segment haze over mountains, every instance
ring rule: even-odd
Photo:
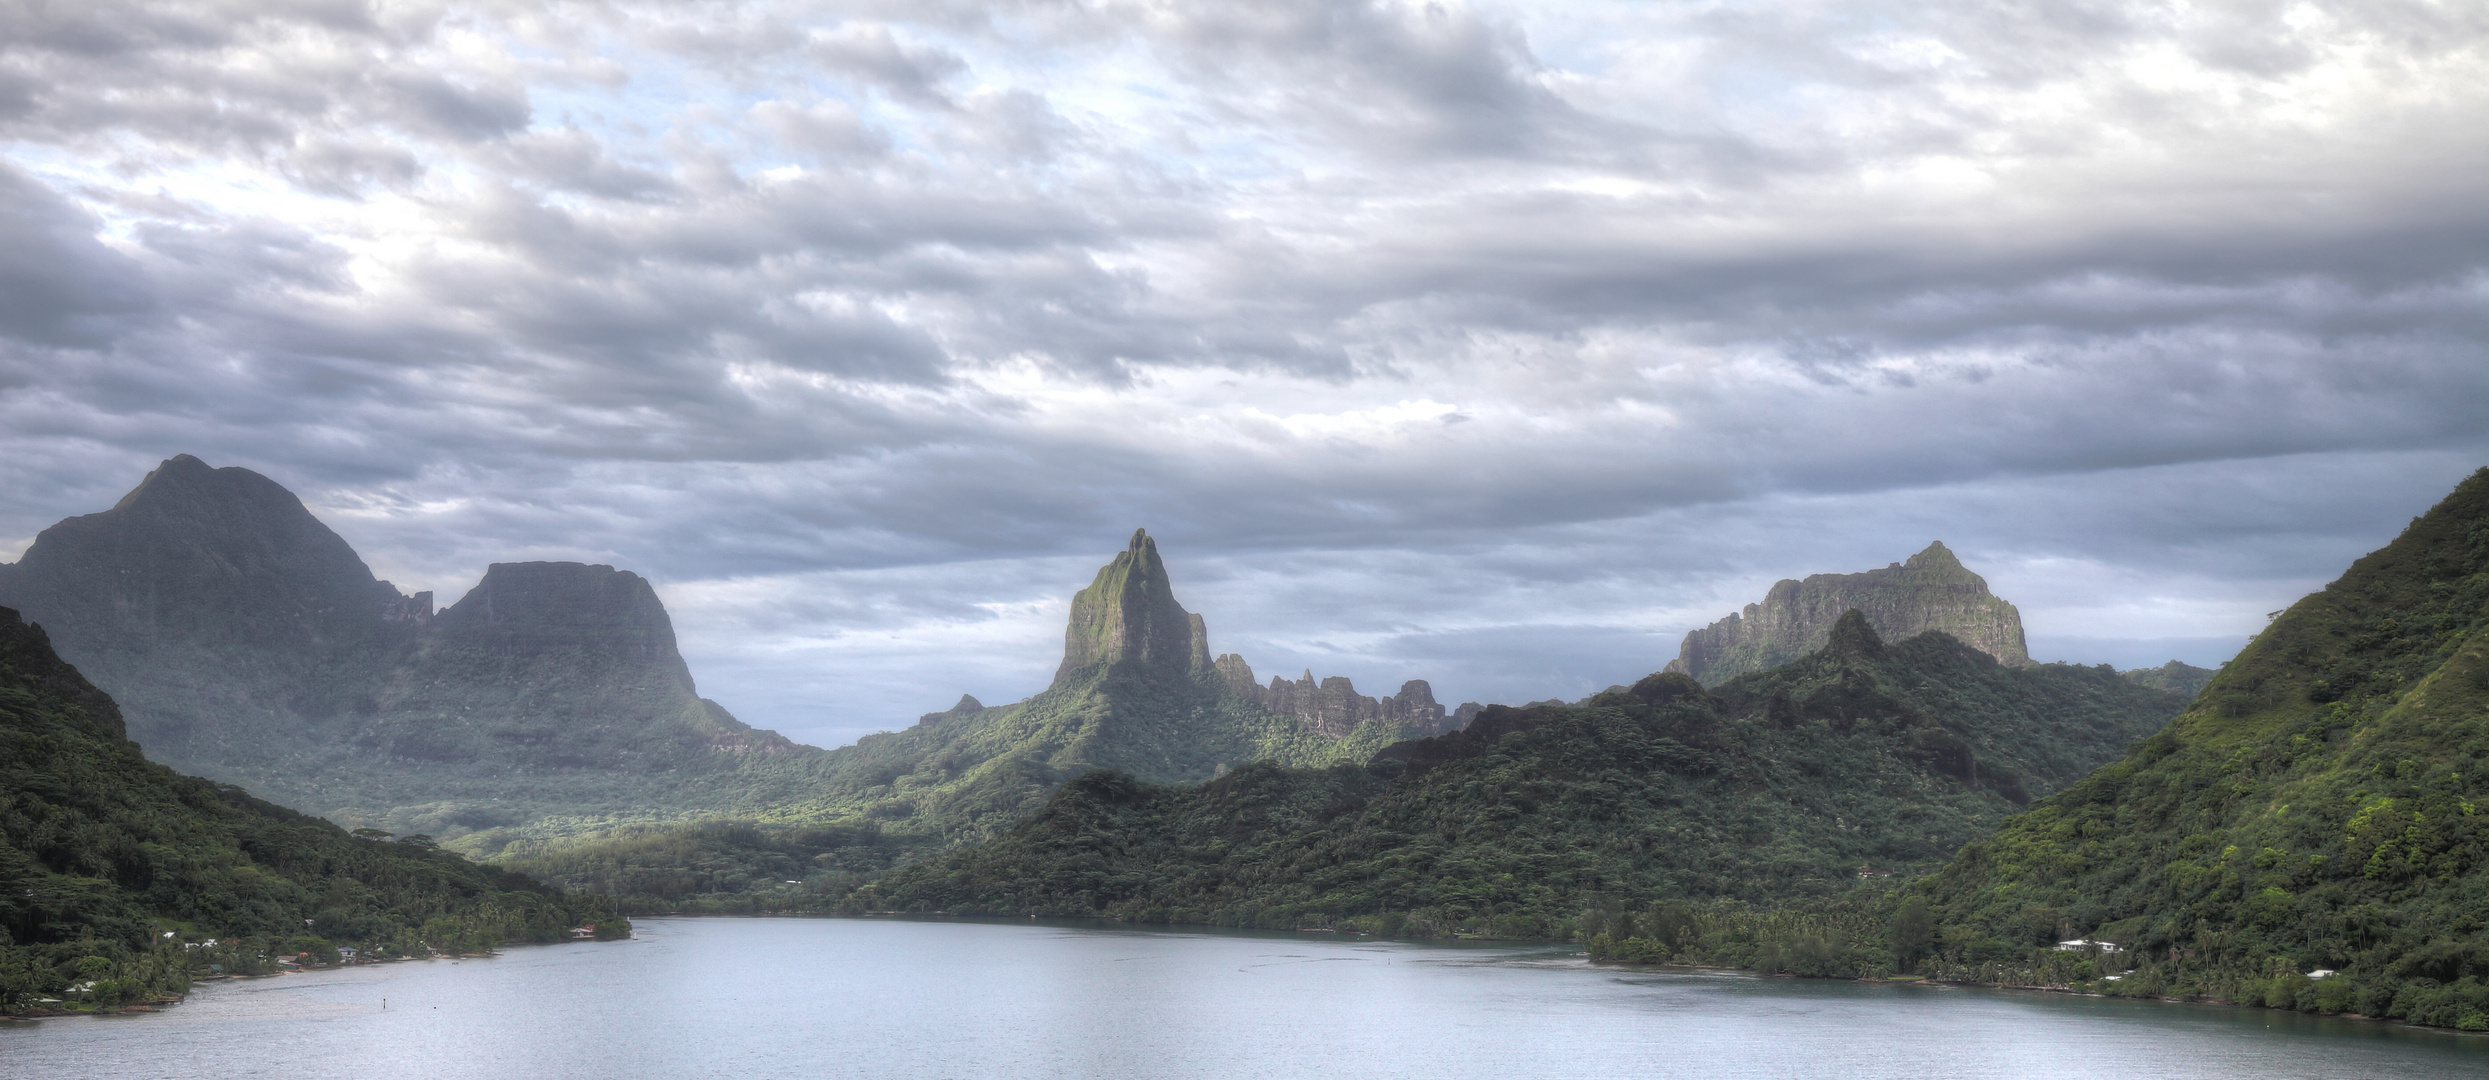
[[[733,770],[734,756],[793,752],[788,740],[749,727],[697,693],[662,606],[644,579],[609,567],[567,563],[496,564],[462,601],[436,613],[429,593],[406,596],[373,575],[347,544],[277,484],[242,468],[215,469],[186,454],[166,461],[109,511],[69,519],[44,532],[18,563],[0,568],[0,599],[45,627],[63,655],[121,702],[133,736],[157,759],[184,771],[245,785],[285,804],[344,820],[439,834],[517,823],[533,811],[622,815],[650,798],[696,804],[701,795],[675,790],[695,776]]]
[[[338,820],[448,836],[531,834],[621,820],[653,821],[709,812],[914,822],[935,833],[1013,812],[1089,765],[1111,765],[1165,781],[1197,779],[1261,756],[1306,764],[1439,729],[1446,717],[1421,681],[1378,703],[1337,678],[1314,687],[1235,685],[1241,657],[1210,658],[1203,621],[1177,605],[1154,542],[1140,533],[1074,602],[1061,668],[1046,694],[991,710],[965,699],[939,722],[828,752],[746,725],[698,694],[663,605],[645,580],[625,570],[569,562],[499,563],[459,602],[436,612],[430,593],[408,596],[375,577],[351,548],[282,487],[258,474],[181,455],[165,462],[110,510],[69,519],[45,531],[17,564],[0,564],[0,599],[46,627],[63,654],[121,701],[135,737],[160,760]]]

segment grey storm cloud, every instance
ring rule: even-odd
[[[601,3],[111,0],[0,4],[0,556],[58,517],[98,509],[172,452],[257,468],[300,492],[397,582],[454,592],[501,558],[589,558],[651,573],[675,608],[707,690],[759,722],[834,742],[971,693],[1005,701],[1042,681],[1065,596],[1135,524],[1163,537],[1188,604],[1261,668],[1433,680],[1448,699],[1568,696],[1656,668],[1679,636],[1785,576],[1879,565],[1942,537],[2023,606],[2042,655],[2141,663],[2162,649],[2207,663],[2489,455],[2488,11],[2438,3],[1578,3]]]

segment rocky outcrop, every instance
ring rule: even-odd
[[[1444,708],[1433,699],[1430,685],[1425,680],[1407,680],[1395,696],[1380,699],[1358,695],[1348,677],[1332,676],[1316,682],[1309,669],[1294,683],[1275,676],[1266,687],[1257,683],[1249,666],[1239,654],[1222,654],[1213,665],[1231,693],[1256,702],[1275,715],[1294,717],[1316,732],[1332,738],[1344,737],[1361,724],[1371,722],[1404,726],[1422,736],[1450,730]]]
[[[1666,670],[1690,675],[1706,685],[1717,685],[1738,675],[1779,666],[1825,647],[1840,616],[1854,608],[1884,640],[1900,641],[1930,630],[1943,631],[2007,665],[2031,665],[2017,609],[1990,593],[1984,579],[1969,570],[1939,541],[1904,562],[1856,574],[1820,574],[1776,583],[1761,602],[1686,636],[1679,656]]]
[[[1073,600],[1065,636],[1065,651],[1053,685],[1059,689],[1101,674],[1123,680],[1142,678],[1255,702],[1272,715],[1293,718],[1326,739],[1344,738],[1363,723],[1376,722],[1424,734],[1447,730],[1444,709],[1435,702],[1427,682],[1412,679],[1394,697],[1379,699],[1358,695],[1347,678],[1333,677],[1316,682],[1309,671],[1295,683],[1274,677],[1268,686],[1258,685],[1247,662],[1233,653],[1211,658],[1204,619],[1179,605],[1154,539],[1137,529],[1124,551],[1117,554]]]
[[[1154,541],[1142,530],[1136,530],[1127,547],[1099,571],[1091,585],[1074,596],[1066,632],[1064,656],[1055,679],[1057,686],[1092,672],[1126,675],[1154,674],[1190,677],[1204,675],[1212,670],[1203,619],[1184,610],[1173,596],[1166,569]]]
[[[460,601],[434,618],[438,633],[471,647],[506,656],[537,657],[569,650],[603,651],[628,660],[679,669],[686,686],[689,680],[665,608],[646,579],[608,565],[567,562],[491,563],[483,580]]]
[[[971,695],[963,694],[959,701],[947,711],[923,714],[918,721],[919,726],[931,725],[957,716],[970,715],[983,711],[984,705]]]

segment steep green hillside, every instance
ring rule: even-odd
[[[472,864],[420,840],[386,841],[364,837],[147,761],[126,737],[117,706],[53,653],[42,631],[0,607],[0,1011],[14,1011],[44,997],[111,1005],[185,987],[195,967],[218,962],[235,971],[267,966],[274,951],[332,956],[338,944],[403,953],[484,947],[503,940],[559,940],[581,923],[594,923],[600,936],[625,935],[629,928],[604,902],[569,896],[509,872]],[[219,939],[215,947],[184,948],[207,938]]]
[[[1766,670],[1822,649],[1835,622],[1848,610],[1859,610],[1879,633],[1897,640],[1929,631],[1942,631],[2004,663],[2017,666],[2030,664],[2017,608],[1990,593],[1985,580],[1968,569],[1939,541],[1903,562],[1855,574],[1814,574],[1802,580],[1785,579],[1776,583],[1762,600],[1686,636],[1679,655],[1665,670],[1687,674],[1706,685],[1718,685],[1738,675]]]
[[[1923,887],[1939,918],[1935,973],[1977,981],[2077,984],[2112,993],[2184,996],[2406,1019],[2489,1030],[2489,837],[2480,808],[2489,801],[2489,602],[2489,470],[2480,471],[2385,548],[2359,560],[2337,581],[2293,606],[2219,673],[2183,717],[2115,763],[2006,823],[1995,838],[1973,846]],[[2117,949],[2050,947],[2075,938],[2111,942]]]
[[[1117,916],[1129,919],[1265,926],[1345,924],[1421,934],[1473,930],[1528,936],[1567,930],[1586,908],[1673,898],[1782,899],[1846,891],[1860,874],[1927,870],[2038,792],[2053,791],[2157,728],[2183,704],[2175,696],[2135,686],[2104,668],[2009,668],[1941,633],[1886,647],[1853,611],[1818,655],[1708,691],[1682,675],[1662,674],[1578,706],[1490,707],[1464,731],[1389,746],[1367,763],[1312,770],[1257,764],[1196,787],[1150,785],[1113,771],[1092,772],[1060,790],[1037,816],[991,843],[898,871],[854,893],[850,904],[867,909]]]

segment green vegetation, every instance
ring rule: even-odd
[[[1021,703],[984,709],[969,701],[902,731],[877,734],[828,754],[752,756],[744,776],[772,776],[765,805],[747,796],[735,820],[601,831],[586,836],[544,839],[516,829],[481,832],[459,843],[549,881],[623,897],[633,912],[811,910],[829,905],[858,875],[991,839],[1034,812],[1069,778],[1100,768],[1170,782],[1199,782],[1255,761],[1308,768],[1361,760],[1416,731],[1408,724],[1369,720],[1336,737],[1239,695],[1210,661],[1202,621],[1176,604],[1153,541],[1138,533],[1073,602],[1064,663],[1049,689]]]
[[[506,850],[496,864],[565,889],[607,896],[628,913],[748,914],[833,910],[837,897],[904,857],[919,856],[930,849],[910,838],[885,836],[879,821],[844,827],[770,826],[747,820],[723,820],[664,827],[630,826],[566,842],[519,841]]]
[[[276,969],[282,955],[335,963],[340,945],[389,956],[474,951],[505,941],[555,941],[590,923],[601,938],[627,935],[629,926],[604,900],[569,896],[511,872],[472,864],[417,837],[362,836],[147,761],[127,738],[115,703],[54,654],[41,630],[0,607],[0,854],[0,1011],[18,1011],[56,998],[60,1007],[97,1007],[145,1001],[186,988],[192,976],[214,970],[243,975]]]
[[[906,730],[869,736],[848,748],[805,761],[808,783],[785,786],[781,803],[754,807],[738,819],[595,832],[583,836],[535,839],[515,830],[489,831],[466,838],[461,845],[558,884],[624,897],[631,912],[817,910],[851,882],[841,874],[869,872],[996,837],[1041,807],[1065,780],[1097,768],[1195,782],[1259,760],[1308,767],[1362,760],[1407,733],[1403,727],[1369,722],[1337,740],[1227,693],[1216,672],[1095,664],[1071,671],[1045,692],[1015,705],[951,712]]]
[[[611,567],[564,563],[497,563],[458,604],[434,613],[429,595],[401,596],[282,486],[241,468],[214,469],[187,454],[167,461],[113,508],[47,528],[17,564],[0,564],[0,604],[15,601],[56,633],[61,651],[113,693],[157,760],[232,783],[349,826],[426,834],[471,857],[523,859],[566,881],[573,865],[652,866],[651,859],[679,858],[675,872],[736,894],[780,871],[769,845],[806,847],[801,829],[883,839],[840,859],[866,864],[982,839],[1033,810],[1064,779],[1093,767],[1119,768],[1160,781],[1196,781],[1252,759],[1307,765],[1357,759],[1424,730],[1400,720],[1320,729],[1232,692],[1210,661],[1203,621],[1178,606],[1154,543],[1138,532],[1074,601],[1062,671],[1047,691],[1013,706],[956,708],[932,722],[824,752],[745,725],[697,693],[662,604],[645,579]],[[744,821],[773,837],[756,848],[709,823]]]
[[[1707,691],[1684,675],[1660,675],[1572,706],[1491,707],[1461,732],[1393,745],[1366,762],[1306,770],[1258,762],[1196,787],[1156,786],[1115,771],[1092,772],[1065,786],[1032,818],[989,843],[898,870],[857,890],[848,903],[858,909],[1088,916],[1262,927],[1343,927],[1404,934],[1540,937],[1577,933],[1585,911],[1685,899],[1770,901],[1849,894],[1861,875],[1928,870],[2039,791],[2055,790],[2158,727],[2183,704],[2173,696],[2133,685],[2105,668],[2009,668],[1943,634],[1926,634],[1888,649],[1854,611],[1843,619],[1823,653]]]
[[[1940,918],[1931,956],[1920,969],[1944,979],[2074,987],[2115,994],[2187,997],[2489,1030],[2489,948],[2479,937],[2489,914],[2489,832],[2480,805],[2489,801],[2489,589],[2489,470],[2479,471],[2395,540],[2286,612],[2214,678],[2185,715],[2118,761],[2013,819],[1915,890]]]
[[[2121,672],[2122,677],[2145,686],[2172,692],[2191,700],[2198,695],[2217,673],[2217,669],[2196,667],[2173,659],[2158,668],[2133,669]]]

